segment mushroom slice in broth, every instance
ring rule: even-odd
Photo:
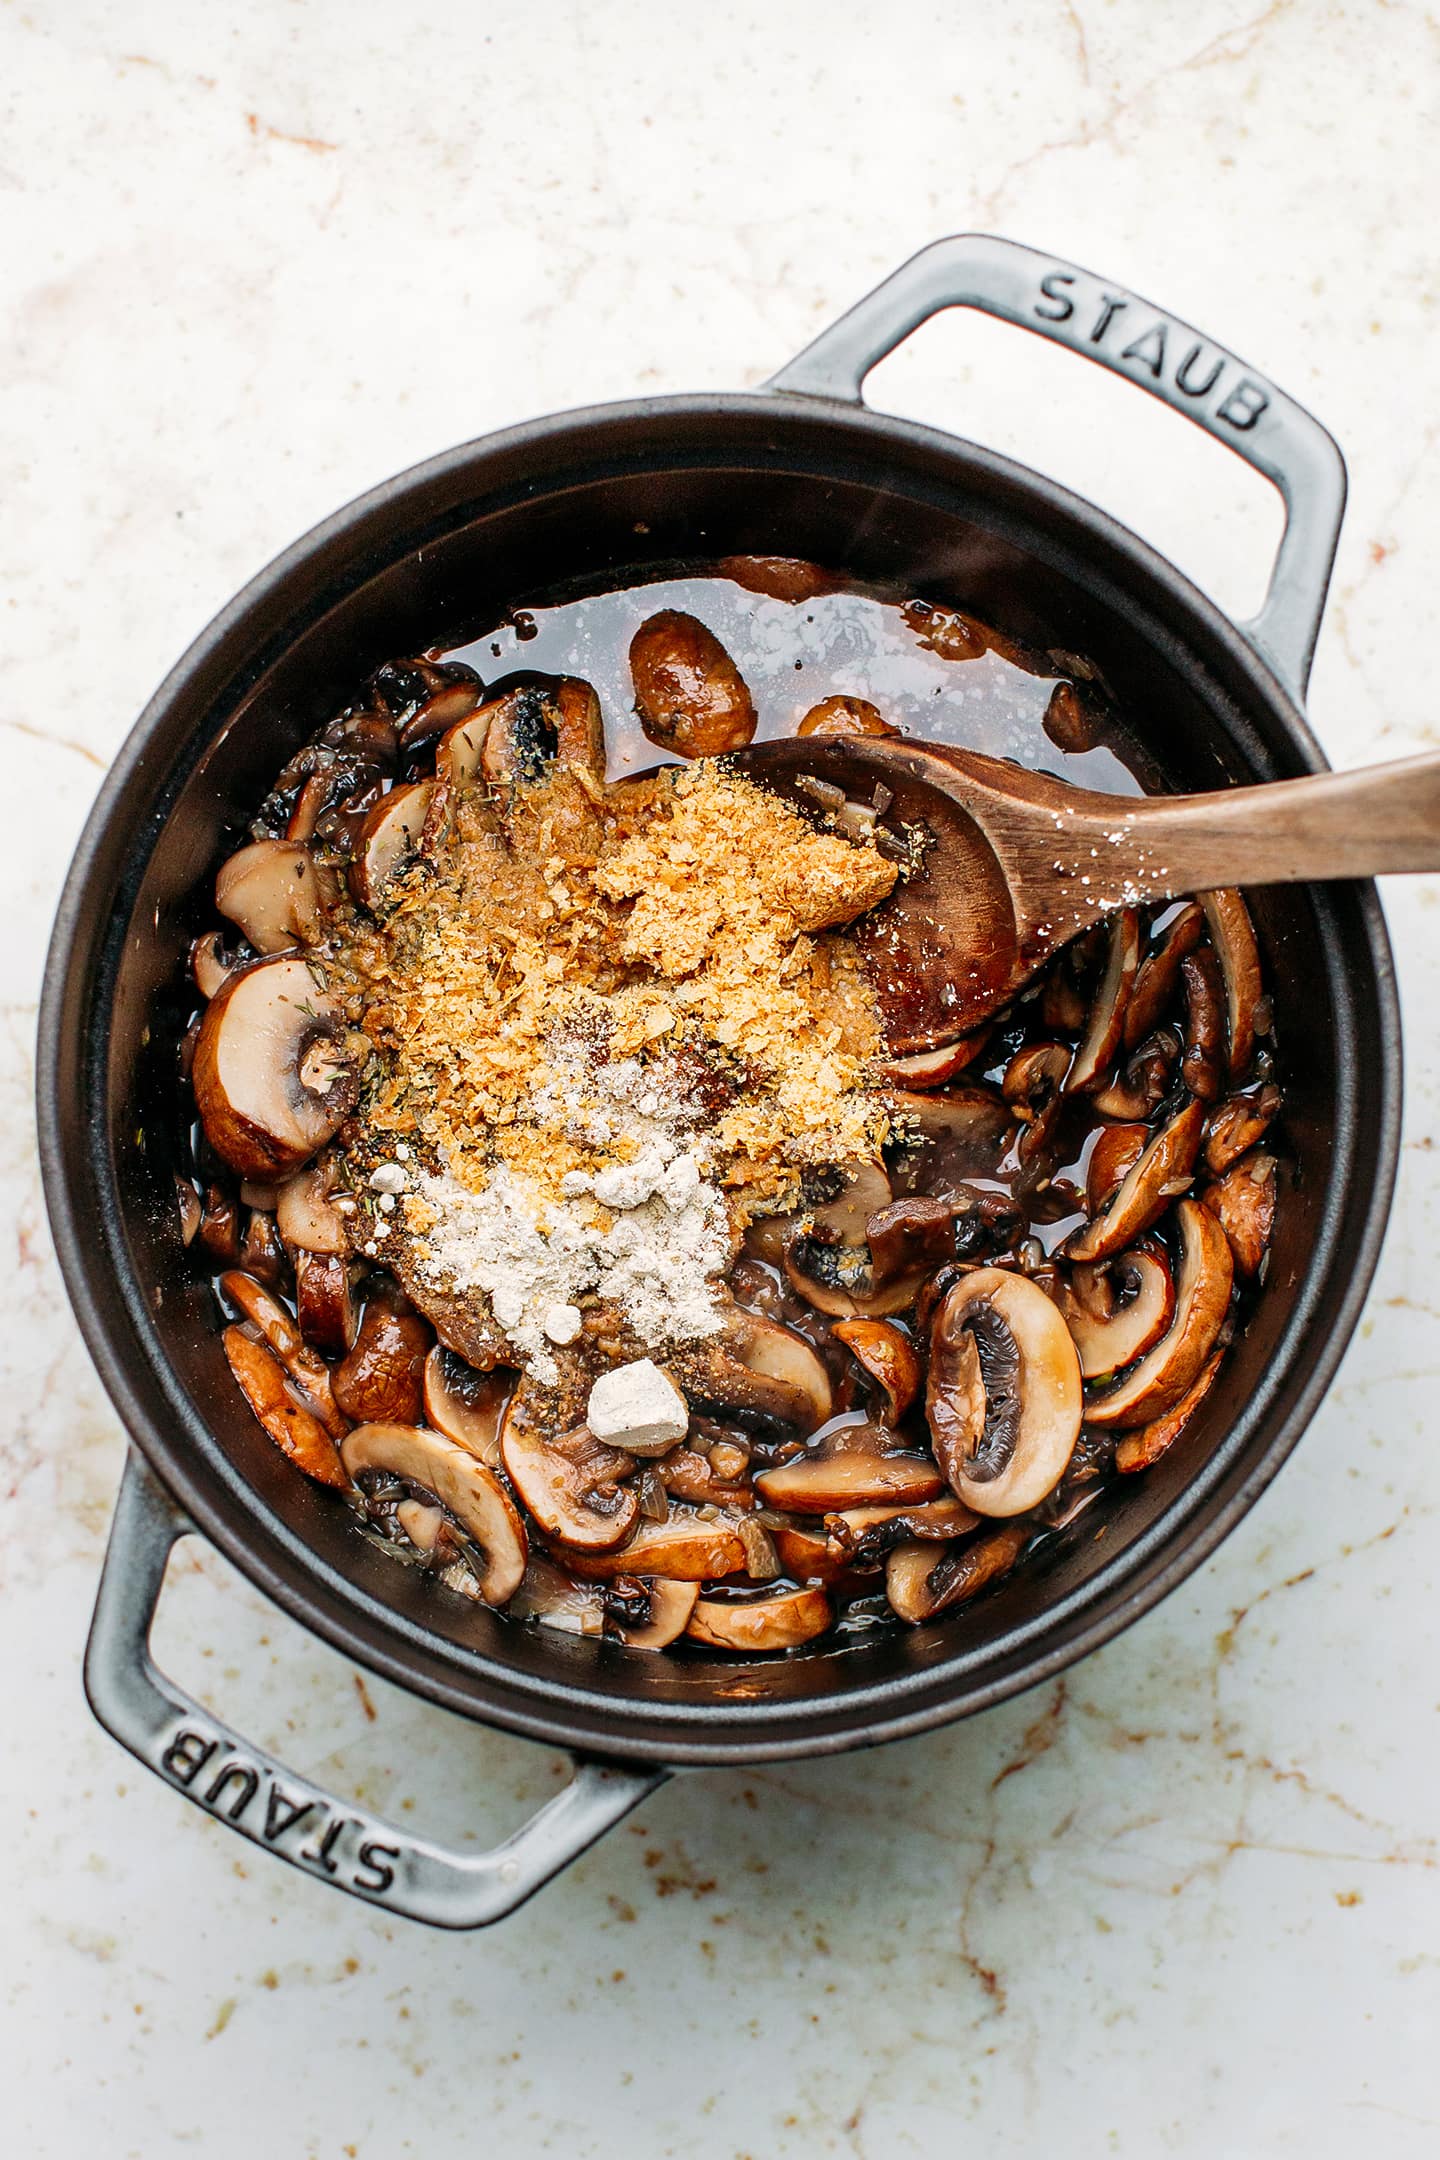
[[[979,1515],[1014,1516],[1036,1506],[1060,1481],[1079,1435],[1084,1404],[1079,1356],[1059,1310],[1042,1289],[1021,1274],[984,1267],[967,1274],[945,1294],[932,1321],[927,1413],[936,1457],[956,1496]]]

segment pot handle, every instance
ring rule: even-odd
[[[1207,430],[1274,484],[1285,503],[1286,522],[1265,602],[1256,618],[1238,626],[1298,702],[1305,692],[1345,505],[1347,472],[1338,445],[1314,416],[1222,346],[1129,290],[1061,259],[995,235],[965,234],[939,240],[913,256],[768,381],[767,388],[859,402],[867,373],[918,327],[945,307],[968,306],[1057,342],[1123,376]]]
[[[577,1759],[573,1779],[514,1834],[488,1853],[451,1851],[407,1833],[292,1772],[195,1702],[156,1669],[148,1641],[171,1549],[195,1527],[132,1450],[117,1500],[85,1661],[86,1693],[99,1723],[140,1761],[226,1826],[317,1879],[394,1913],[435,1926],[461,1930],[489,1925],[515,1910],[665,1781],[667,1771]]]

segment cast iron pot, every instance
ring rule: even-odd
[[[173,1236],[174,1039],[186,1005],[182,968],[208,869],[281,762],[387,656],[472,635],[510,606],[568,581],[629,582],[646,563],[743,552],[811,557],[963,603],[1028,643],[1077,649],[1097,659],[1173,785],[1197,787],[1302,774],[1324,763],[1300,709],[1344,503],[1344,465],[1332,438],[1302,409],[1223,348],[1119,287],[1008,241],[970,235],[919,253],[756,394],[661,398],[545,418],[451,451],[376,489],[298,542],[217,617],[162,686],[115,762],[77,850],[54,932],[39,1029],[39,1119],[46,1192],[66,1282],[91,1353],[133,1440],[102,1578],[85,1672],[93,1711],[113,1736],[189,1798],[291,1863],[391,1911],[458,1928],[506,1914],[678,1768],[795,1759],[895,1739],[974,1713],[1056,1673],[1147,1610],[1210,1554],[1272,1479],[1323,1396],[1370,1284],[1392,1189],[1400,1096],[1400,1038],[1391,957],[1374,886],[1351,884],[1256,893],[1253,907],[1283,1028],[1294,1183],[1283,1195],[1267,1287],[1190,1439],[975,1607],[939,1623],[760,1664],[673,1659],[522,1627],[440,1592],[371,1548],[345,1506],[295,1473],[248,1412],[225,1368],[208,1301]],[[478,1856],[442,1850],[327,1794],[240,1737],[158,1673],[147,1641],[171,1546],[201,1532],[289,1614],[374,1671],[449,1709],[572,1752],[573,1782],[498,1851]],[[966,442],[867,410],[860,389],[872,365],[938,309],[975,306],[1100,361],[1210,430],[1281,489],[1289,514],[1267,601],[1255,622],[1237,626],[1128,530],[1043,477]]]

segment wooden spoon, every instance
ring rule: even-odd
[[[1119,797],[1090,792],[981,754],[913,741],[811,737],[766,741],[731,755],[730,764],[813,811],[816,799],[804,782],[820,780],[867,805],[889,790],[883,824],[897,834],[907,827],[925,841],[921,865],[857,929],[893,1053],[907,1054],[953,1039],[1005,1004],[1059,947],[1116,909],[1214,889],[1440,869],[1440,753],[1369,768],[1180,797]]]

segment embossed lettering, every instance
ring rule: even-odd
[[[1148,368],[1157,382],[1161,377],[1166,351],[1166,330],[1164,324],[1158,323],[1122,350],[1122,359],[1135,359]]]
[[[227,1785],[233,1780],[239,1780],[239,1791],[232,1804],[223,1810],[231,1821],[237,1821],[254,1796],[259,1784],[259,1775],[254,1767],[232,1760],[223,1765],[204,1795],[205,1804],[220,1812],[220,1799]]]
[[[1184,395],[1196,398],[1206,396],[1215,386],[1224,368],[1224,357],[1216,354],[1210,372],[1203,383],[1192,383],[1189,378],[1191,368],[1203,356],[1204,348],[1198,341],[1191,349],[1178,368],[1175,379],[1177,386]]]
[[[360,1846],[359,1861],[362,1868],[370,1870],[375,1879],[367,1881],[357,1876],[356,1887],[381,1896],[393,1885],[394,1868],[387,1864],[387,1860],[399,1861],[399,1849],[373,1840]]]
[[[1268,394],[1247,376],[1234,386],[1217,409],[1216,417],[1226,421],[1238,431],[1247,431],[1254,427],[1270,402]]]
[[[299,1856],[302,1860],[318,1864],[333,1876],[337,1871],[337,1865],[330,1856],[334,1846],[346,1825],[346,1817],[340,1816],[331,1821],[318,1845],[314,1849],[304,1849]]]
[[[1102,341],[1114,317],[1128,305],[1126,297],[1107,294],[1102,294],[1102,305],[1101,310],[1090,333],[1090,341],[1097,344]]]
[[[1072,286],[1076,281],[1072,274],[1056,271],[1047,274],[1041,281],[1040,290],[1045,297],[1056,304],[1052,307],[1045,307],[1037,300],[1033,311],[1040,319],[1059,323],[1070,319],[1074,312],[1074,302],[1065,292],[1056,288]]]
[[[296,1826],[312,1811],[314,1803],[308,1800],[296,1801],[274,1786],[268,1794],[264,1830],[266,1841],[273,1841]],[[282,1808],[290,1810],[282,1817],[280,1812]]]
[[[161,1767],[178,1783],[187,1789],[215,1753],[219,1743],[191,1729],[182,1729],[173,1739],[161,1758]]]

